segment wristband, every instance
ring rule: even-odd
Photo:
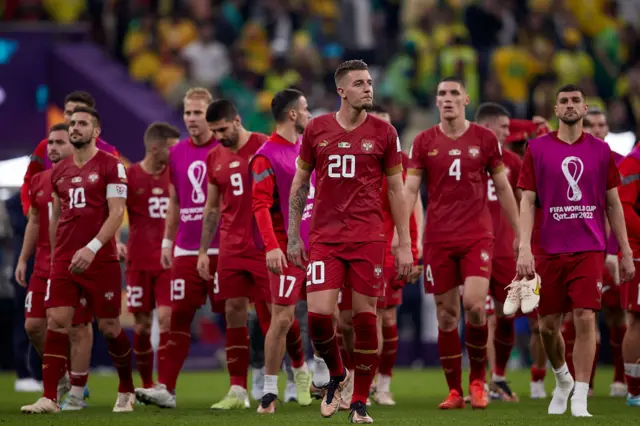
[[[95,254],[98,252],[103,245],[103,243],[99,240],[96,238],[93,239],[85,246]]]
[[[173,241],[169,239],[165,238],[163,238],[161,246],[162,249],[169,248],[169,249],[173,247]]]

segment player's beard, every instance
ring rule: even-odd
[[[302,125],[299,120],[296,120],[295,125],[295,129],[298,134],[302,134],[304,132],[305,126]]]
[[[579,115],[576,115],[576,117],[569,118],[565,117],[561,117],[560,120],[565,124],[569,126],[573,126],[574,125],[583,119],[583,116]]]
[[[80,138],[76,140],[72,139],[70,141],[71,145],[77,150],[82,149],[88,145],[91,141],[91,137],[84,139],[83,140],[81,136]]]
[[[231,135],[227,140],[227,138],[223,139],[220,139],[220,144],[227,148],[232,148],[236,146],[238,142],[239,138],[239,133],[237,130],[235,133]]]

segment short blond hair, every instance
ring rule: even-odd
[[[196,87],[188,90],[185,95],[184,100],[185,101],[194,99],[198,100],[204,100],[208,106],[210,104],[214,101],[211,93],[208,89],[201,87]]]

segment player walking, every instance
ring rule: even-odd
[[[120,382],[114,412],[132,412],[135,399],[133,392],[131,346],[119,322],[121,295],[121,269],[117,256],[114,236],[123,221],[127,192],[126,171],[121,162],[113,156],[97,149],[96,140],[100,133],[100,117],[96,111],[88,107],[77,107],[73,112],[70,123],[70,138],[74,148],[73,156],[66,158],[53,171],[51,179],[53,187],[53,204],[50,225],[51,245],[53,249],[52,270],[44,305],[48,308],[48,327],[44,350],[43,363],[44,395],[35,404],[22,407],[23,413],[43,413],[60,411],[56,402],[58,381],[64,375],[69,342],[68,333],[75,311],[84,295],[90,308],[98,319],[98,324],[107,341],[109,353],[118,372]]]
[[[271,300],[264,254],[256,247],[251,209],[251,188],[249,170],[249,160],[267,139],[266,135],[249,132],[243,127],[235,106],[227,100],[217,100],[208,107],[206,117],[209,127],[221,145],[211,150],[207,157],[208,196],[203,215],[203,224],[198,265],[198,271],[203,279],[211,279],[209,259],[205,252],[220,225],[220,258],[218,272],[217,298],[225,303],[226,333],[226,354],[231,386],[228,395],[210,408],[225,410],[249,407],[247,383],[249,360],[249,338],[247,324],[249,301],[251,297],[256,303],[266,303]],[[259,318],[260,322],[269,320]]]
[[[311,172],[315,169],[317,186],[310,226],[307,274],[307,294],[310,336],[316,349],[330,370],[331,378],[321,405],[321,414],[328,418],[338,411],[342,391],[355,375],[350,421],[354,423],[373,423],[365,405],[378,361],[378,339],[376,327],[376,301],[383,291],[383,270],[385,241],[380,190],[385,173],[389,183],[389,200],[399,236],[398,259],[399,275],[408,276],[413,263],[409,230],[409,215],[403,202],[402,168],[399,139],[393,126],[366,113],[373,103],[373,85],[366,63],[357,60],[342,63],[335,72],[337,91],[341,98],[339,112],[319,116],[311,121],[304,131],[296,174],[291,184],[287,252],[289,261],[300,268],[307,257],[300,235],[300,223],[309,192]],[[339,291],[344,285],[352,290],[355,370],[351,372],[344,368],[334,331],[333,318]]]
[[[265,340],[265,371],[264,394],[258,409],[258,413],[275,413],[278,394],[278,373],[286,350],[290,354],[297,391],[297,400],[300,405],[305,406],[311,404],[310,390],[311,382],[311,375],[307,367],[302,350],[300,334],[300,326],[295,316],[296,304],[300,297],[306,295],[305,288],[306,275],[305,271],[288,264],[284,253],[287,243],[288,212],[290,187],[295,173],[295,162],[300,150],[300,137],[311,117],[306,98],[299,90],[287,89],[275,94],[271,104],[273,116],[276,122],[276,130],[256,153],[250,164],[252,176],[252,209],[261,237],[262,245],[265,251],[271,291],[271,321]]]
[[[425,272],[425,290],[435,293],[439,328],[438,343],[440,358],[450,390],[448,397],[439,405],[441,409],[463,408],[465,404],[461,385],[462,351],[458,330],[460,303],[459,283],[464,282],[463,302],[466,320],[466,345],[470,360],[469,391],[473,408],[484,408],[488,405],[487,393],[484,386],[488,328],[485,312],[486,297],[489,291],[494,244],[491,215],[487,203],[487,172],[494,182],[496,196],[516,234],[514,243],[518,240],[517,205],[503,164],[500,146],[494,132],[465,120],[465,107],[469,101],[463,82],[454,78],[446,78],[438,84],[436,103],[440,112],[441,123],[422,132],[414,140],[406,185],[409,205],[413,206],[419,192],[422,175],[426,173],[428,199],[424,254]]]
[[[167,344],[170,328],[171,304],[171,272],[160,264],[161,244],[169,202],[169,190],[170,180],[168,164],[170,147],[178,141],[180,134],[178,129],[166,123],[156,122],[149,126],[144,134],[145,155],[144,159],[130,167],[127,172],[129,191],[127,205],[130,227],[127,251],[126,279],[127,283],[127,309],[135,318],[133,346],[137,368],[144,388],[154,387],[153,377],[154,355],[151,343],[151,329],[153,317],[153,311],[157,306],[160,337],[160,344],[158,350],[158,369],[162,370],[167,359]]]
[[[621,182],[611,150],[606,143],[582,131],[582,120],[587,111],[583,91],[575,84],[560,87],[556,96],[555,112],[560,121],[559,130],[530,141],[517,187],[523,190],[521,208],[522,242],[517,266],[519,277],[532,278],[537,271],[539,278],[521,286],[520,293],[540,291],[539,310],[545,350],[556,375],[556,387],[548,410],[548,414],[562,414],[566,411],[569,395],[573,389],[571,411],[574,416],[590,417],[587,407],[588,385],[596,347],[595,312],[601,307],[602,276],[606,244],[605,225],[605,213],[621,248],[622,260],[620,265],[622,281],[630,279],[634,272],[632,253],[628,242],[622,209],[616,188]],[[564,358],[560,329],[563,313],[572,310],[576,333],[574,360],[576,375],[575,385]],[[541,208],[539,227],[539,250],[534,261],[530,243],[534,222],[534,213],[536,202]]]
[[[191,324],[196,312],[209,298],[212,306],[215,306],[214,294],[217,290],[215,284],[215,280],[202,280],[197,269],[199,242],[206,195],[206,159],[210,150],[218,145],[206,121],[206,110],[212,99],[210,92],[202,88],[194,88],[187,91],[184,100],[184,121],[190,136],[186,139],[171,147],[169,157],[169,204],[166,216],[164,234],[162,241],[161,265],[166,269],[171,268],[171,305],[170,332],[163,342],[161,335],[160,348],[168,347],[159,354],[158,384],[150,389],[136,388],[136,396],[141,402],[165,408],[176,408],[175,390],[178,377],[189,351],[191,340]],[[212,241],[207,253],[210,258],[210,268],[213,276],[217,266],[218,238]]]
[[[47,319],[45,305],[45,299],[51,264],[51,250],[49,234],[49,221],[53,204],[51,179],[52,169],[48,169],[32,177],[30,188],[30,199],[29,216],[19,260],[15,272],[16,280],[21,286],[26,287],[26,273],[28,259],[32,256],[35,248],[35,263],[34,272],[30,277],[28,291],[25,301],[25,329],[34,347],[42,358],[44,352],[45,338],[47,330]],[[79,410],[85,407],[84,396],[84,388],[87,381],[90,357],[92,338],[89,324],[93,319],[92,313],[87,309],[85,300],[75,312],[72,322],[73,327],[69,330],[71,347],[71,365],[76,368],[62,377],[58,385],[57,401],[61,400],[66,392],[70,392],[69,398],[60,406],[63,411]],[[60,123],[50,129],[47,148],[47,156],[53,165],[73,154],[73,147],[69,141],[68,124]]]
[[[508,219],[503,212],[497,197],[494,180],[489,176],[487,197],[489,209],[491,214],[495,239],[491,271],[490,290],[491,305],[495,315],[488,315],[490,343],[487,353],[495,355],[489,358],[489,365],[491,369],[491,379],[490,390],[505,401],[518,401],[517,395],[510,389],[505,377],[507,366],[514,343],[514,315],[504,315],[503,306],[508,292],[507,288],[513,280],[516,274],[516,262],[513,252],[514,234]],[[496,136],[501,148],[505,171],[517,201],[519,197],[516,187],[522,161],[515,153],[503,148],[505,140],[509,135],[510,116],[507,110],[495,103],[484,103],[479,106],[476,112],[476,123],[492,131]]]

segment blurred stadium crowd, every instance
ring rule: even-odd
[[[589,104],[608,112],[612,132],[640,131],[640,0],[229,0],[4,0],[3,20],[49,20],[66,23],[84,20],[91,23],[94,38],[127,66],[132,78],[153,87],[178,109],[185,90],[200,84],[210,88],[215,95],[236,101],[248,129],[267,133],[272,129],[268,109],[272,94],[291,85],[306,92],[315,115],[336,106],[333,72],[338,62],[358,57],[373,66],[378,99],[391,111],[394,123],[407,145],[414,133],[432,123],[434,118],[428,113],[436,83],[442,76],[459,75],[466,81],[471,98],[470,114],[481,101],[495,101],[505,105],[517,118],[543,117],[554,123],[551,99],[556,88],[568,82],[577,82],[588,92]]]

